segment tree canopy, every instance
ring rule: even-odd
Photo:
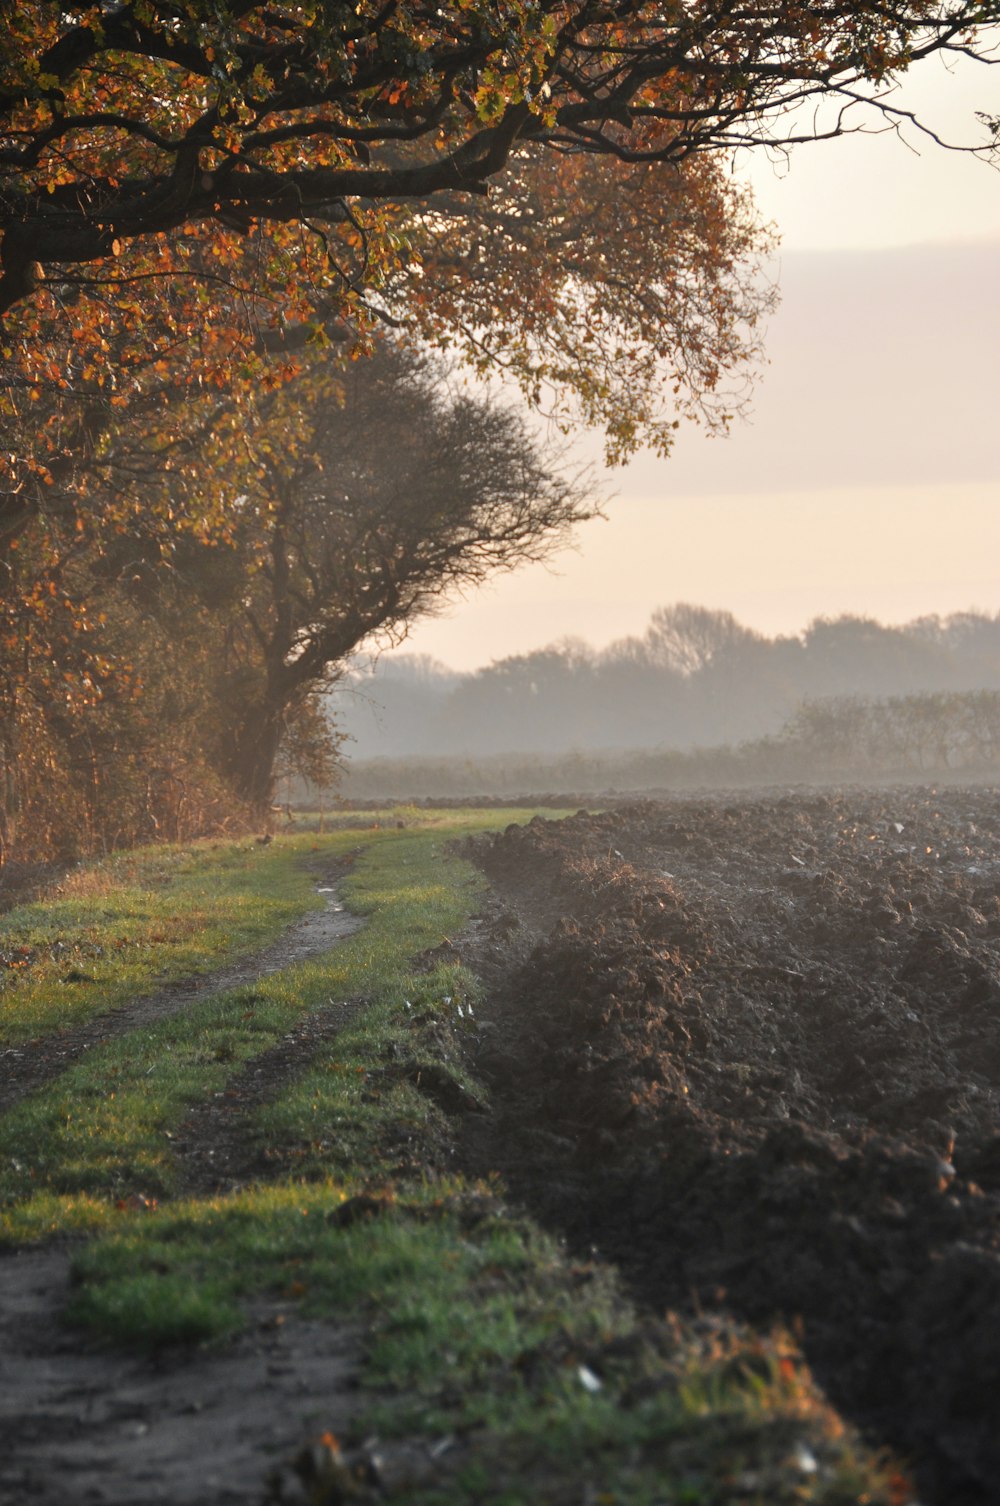
[[[319,0],[290,5],[238,0],[141,0],[69,6],[33,0],[13,8],[0,41],[0,316],[37,304],[51,321],[72,308],[77,348],[25,373],[25,380],[79,383],[94,355],[107,354],[110,305],[141,351],[116,350],[121,404],[149,361],[156,377],[177,348],[196,346],[199,378],[212,384],[239,354],[358,332],[374,319],[412,317],[438,331],[456,317],[472,347],[505,357],[523,379],[573,383],[567,324],[587,329],[586,306],[599,305],[588,332],[592,349],[639,360],[639,335],[662,358],[683,283],[701,299],[702,340],[686,327],[675,383],[704,393],[734,356],[732,320],[712,363],[703,357],[711,304],[731,292],[733,267],[754,246],[745,226],[734,229],[734,197],[697,159],[751,144],[776,145],[811,133],[796,105],[832,96],[844,106],[821,131],[843,132],[863,95],[930,53],[983,50],[998,0],[823,0],[823,4],[716,5],[713,0],[667,5],[641,0],[451,0],[443,5],[369,0],[350,6]],[[585,412],[593,418],[608,388],[600,358]],[[37,325],[16,318],[9,339],[38,338]],[[93,327],[79,316],[81,298],[97,306]],[[559,256],[563,293],[546,289]],[[705,287],[704,271],[712,256],[717,286]],[[548,355],[534,347],[544,326]],[[484,273],[496,290],[482,297]]]
[[[384,256],[377,207],[450,195],[478,196],[507,170],[522,144],[615,157],[622,162],[677,162],[707,149],[781,140],[790,106],[833,90],[851,102],[861,80],[879,81],[935,50],[972,48],[977,30],[997,18],[995,0],[829,0],[809,6],[774,0],[750,7],[697,0],[682,5],[636,0],[447,0],[443,5],[383,0],[263,4],[256,0],[142,0],[71,6],[35,0],[8,15],[0,52],[0,226],[3,238],[0,309],[26,298],[53,264],[66,268],[113,258],[135,239],[201,226],[247,231],[254,222],[306,225],[316,237],[334,237],[333,267],[355,236],[368,255]]]
[[[237,404],[297,372],[296,355],[308,342],[364,343],[371,328],[387,321],[510,373],[530,398],[605,428],[609,458],[622,460],[641,442],[667,451],[679,415],[722,425],[738,405],[768,298],[754,267],[765,238],[723,168],[731,150],[847,130],[867,94],[893,119],[894,104],[878,90],[931,52],[986,52],[1000,0],[846,0],[719,7],[711,0],[669,5],[640,0],[454,0],[435,6],[392,0],[266,4],[248,0],[138,0],[72,5],[30,0],[11,9],[0,37],[0,413],[7,442],[0,453],[0,539],[15,536],[36,509],[77,504],[84,469],[129,412],[139,413],[144,441],[177,459],[201,424],[219,432],[219,394]],[[818,125],[798,105],[834,99],[835,115]]]

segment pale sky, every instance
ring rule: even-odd
[[[682,600],[733,611],[740,620],[767,633],[797,632],[814,616],[856,611],[892,622],[971,608],[1000,611],[1000,173],[974,158],[947,152],[909,130],[909,146],[890,132],[798,147],[787,165],[772,166],[760,155],[735,167],[748,174],[764,217],[775,222],[782,239],[776,267],[783,301],[766,334],[768,364],[755,394],[753,419],[722,442],[684,433],[670,461],[641,458],[612,476],[608,520],[580,529],[576,548],[547,569],[531,567],[499,579],[437,619],[416,625],[403,651],[427,653],[463,671],[573,635],[597,646],[643,630],[655,607]],[[970,62],[951,69],[932,59],[917,69],[898,99],[951,142],[982,140],[974,110],[1000,113],[1000,72]]]

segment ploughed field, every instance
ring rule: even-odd
[[[498,894],[499,906],[482,924],[475,964],[494,984],[476,1065],[493,1087],[500,1118],[470,1130],[470,1161],[502,1169],[514,1189],[576,1244],[618,1261],[644,1301],[658,1309],[725,1308],[761,1326],[781,1321],[795,1332],[815,1372],[841,1410],[912,1462],[924,1505],[997,1502],[1000,1485],[1000,790],[963,788],[798,793],[647,802],[557,822],[539,820],[475,842],[474,855]]]

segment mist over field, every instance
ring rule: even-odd
[[[774,736],[803,708],[846,698],[884,699],[1000,691],[1000,617],[971,612],[892,626],[857,616],[813,620],[799,635],[768,637],[740,624],[733,615],[683,603],[654,611],[646,632],[596,651],[581,640],[568,640],[498,661],[474,673],[460,674],[425,656],[398,655],[354,668],[330,696],[329,707],[338,727],[350,740],[345,750],[350,760],[653,748],[688,750]]]

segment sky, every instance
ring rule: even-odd
[[[751,182],[759,208],[781,235],[774,266],[782,300],[766,331],[766,361],[754,395],[752,417],[720,441],[688,428],[666,462],[644,455],[608,476],[607,518],[578,530],[575,547],[548,565],[523,568],[458,601],[441,617],[416,624],[402,651],[428,654],[461,671],[575,636],[597,647],[644,629],[655,607],[684,600],[731,611],[744,623],[769,634],[798,632],[814,617],[858,612],[892,623],[972,608],[1000,612],[1000,172],[972,157],[944,150],[911,128],[904,134],[867,134],[794,148],[787,163],[748,153],[733,169]],[[974,111],[1000,112],[1000,72],[969,61],[950,68],[933,58],[917,68],[895,98],[953,144],[983,139]],[[594,440],[580,439],[580,457],[597,454]]]

